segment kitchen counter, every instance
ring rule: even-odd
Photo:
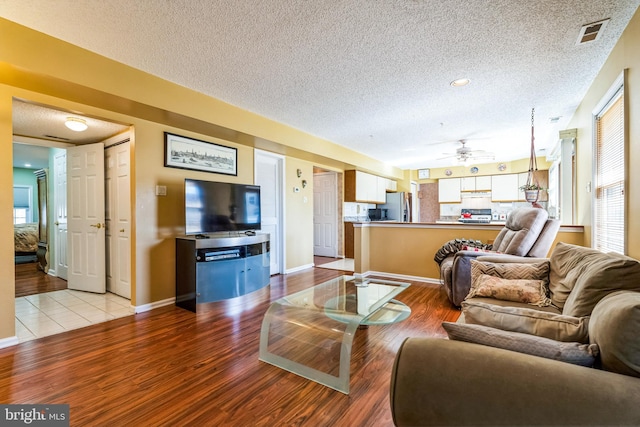
[[[459,238],[478,240],[487,243],[492,242],[505,225],[501,222],[484,223],[460,223],[456,221],[427,223],[381,222],[353,222],[354,244],[355,275],[368,275],[379,274],[400,279],[439,283],[440,274],[438,265],[434,260],[435,253],[448,241]],[[584,227],[576,225],[562,225],[553,245],[559,241],[571,244],[584,245]]]

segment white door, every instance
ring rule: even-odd
[[[131,230],[130,173],[130,140],[125,141],[105,148],[105,222],[106,228],[105,232],[106,244],[106,289],[127,299],[131,299],[131,271],[130,242]]]
[[[102,143],[67,148],[67,173],[68,253],[69,266],[68,273],[68,288],[98,293],[105,293],[105,228],[104,185],[104,149]]]
[[[337,175],[335,172],[315,173],[314,176],[314,255],[319,256],[337,257],[338,220],[337,197]]]
[[[66,151],[60,150],[54,157],[54,172],[53,176],[54,192],[54,216],[55,250],[55,273],[57,277],[67,280],[68,276],[67,237],[67,188]]]
[[[284,189],[283,185],[284,179],[283,175],[284,171],[284,157],[276,154],[258,150],[254,151],[255,184],[261,186],[261,231],[270,234],[270,256],[271,266],[270,271],[271,275],[278,274],[284,271],[284,234],[283,230],[284,218]]]

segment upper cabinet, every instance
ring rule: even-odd
[[[345,202],[363,202],[380,204],[386,202],[386,191],[394,191],[397,187],[397,182],[360,171],[351,170],[345,171]]]
[[[440,203],[455,203],[461,201],[462,178],[448,178],[446,179],[438,179],[438,197]]]
[[[461,178],[461,191],[491,191],[491,176],[481,176],[475,177],[465,177]]]
[[[491,194],[492,201],[514,201],[519,200],[518,174],[506,174],[502,175],[492,175]]]

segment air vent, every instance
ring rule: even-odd
[[[46,135],[42,135],[46,138],[59,140],[64,141],[70,141],[70,139],[68,138],[60,137],[52,135],[48,135],[48,134]]]
[[[589,43],[598,40],[604,31],[609,19],[604,20],[600,21],[589,24],[584,25],[581,29],[577,40],[576,45],[579,45]]]

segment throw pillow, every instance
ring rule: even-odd
[[[542,311],[533,308],[507,307],[471,300],[462,301],[462,313],[464,314],[466,323],[483,325],[509,331],[525,333],[544,337],[558,341],[588,343],[589,339],[588,331],[589,317],[580,318]]]
[[[547,296],[547,289],[543,280],[525,279],[505,279],[484,274],[472,275],[472,282],[470,291],[466,298],[478,296],[488,297],[508,301],[513,301],[526,303],[538,306],[546,306],[550,304],[550,300]]]
[[[443,322],[442,325],[450,339],[475,343],[518,352],[593,368],[599,347],[595,344],[584,344],[573,342],[562,342],[542,337],[522,333],[506,331],[480,325]]]
[[[601,350],[601,361],[602,369],[636,377],[640,377],[640,342],[638,335],[640,328],[640,292],[620,291],[610,294],[602,299],[594,308],[589,324],[590,342],[597,344]]]
[[[500,263],[471,260],[471,288],[467,298],[475,296],[487,296],[497,299],[522,302],[540,306],[546,306],[551,304],[551,300],[547,298],[548,290],[549,261],[543,261],[532,263],[518,263],[510,262]],[[492,276],[509,281],[485,279],[483,275]]]

